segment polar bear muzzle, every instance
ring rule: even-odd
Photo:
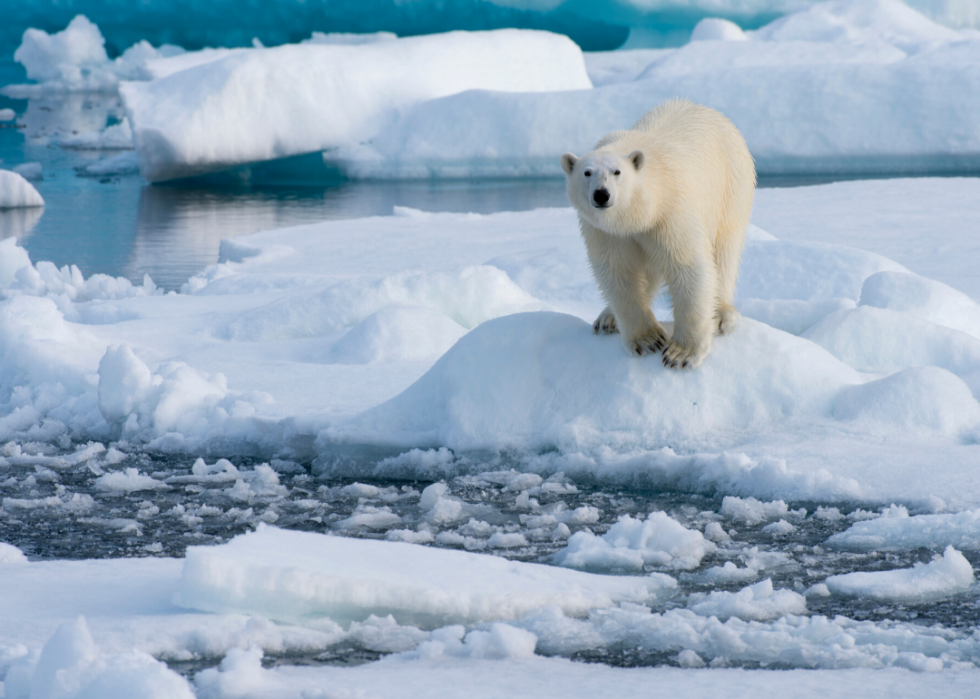
[[[593,205],[598,208],[606,208],[611,205],[610,203],[610,195],[609,190],[603,187],[595,190],[592,195]]]

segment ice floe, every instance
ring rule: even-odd
[[[865,572],[855,572],[831,576],[826,579],[825,584],[832,593],[893,601],[925,601],[939,599],[965,591],[971,587],[975,580],[973,568],[964,555],[949,545],[942,556],[928,563],[918,563],[911,569]]]

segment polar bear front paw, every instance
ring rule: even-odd
[[[659,325],[649,329],[642,334],[634,338],[626,345],[631,354],[638,356],[660,352],[667,344],[667,338],[663,329]]]
[[[736,327],[741,317],[739,313],[735,307],[729,304],[724,304],[719,308],[718,315],[718,334],[723,335],[730,334]]]
[[[611,334],[618,333],[618,328],[615,316],[607,307],[598,317],[593,324],[593,328],[594,334]]]
[[[703,362],[708,352],[684,346],[675,342],[669,342],[663,352],[663,363],[665,367],[676,369],[691,369],[699,367]]]

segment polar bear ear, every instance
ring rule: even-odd
[[[636,171],[642,170],[645,162],[645,157],[644,153],[640,150],[635,150],[629,154],[628,159],[633,165]]]
[[[577,156],[569,152],[561,155],[561,164],[564,171],[570,175],[572,172],[574,167],[578,160]]]

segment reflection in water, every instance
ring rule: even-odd
[[[0,239],[15,237],[22,243],[27,238],[38,223],[44,212],[44,207],[23,207],[10,209],[0,209]]]
[[[176,186],[144,186],[140,192],[136,231],[127,265],[117,273],[138,281],[147,272],[162,289],[177,289],[192,275],[217,261],[221,239],[268,229],[332,220],[391,214],[394,206],[405,206],[430,211],[488,213],[568,205],[562,180],[539,181],[510,181],[423,183],[346,183],[324,188],[243,190],[225,189],[193,189]]]

